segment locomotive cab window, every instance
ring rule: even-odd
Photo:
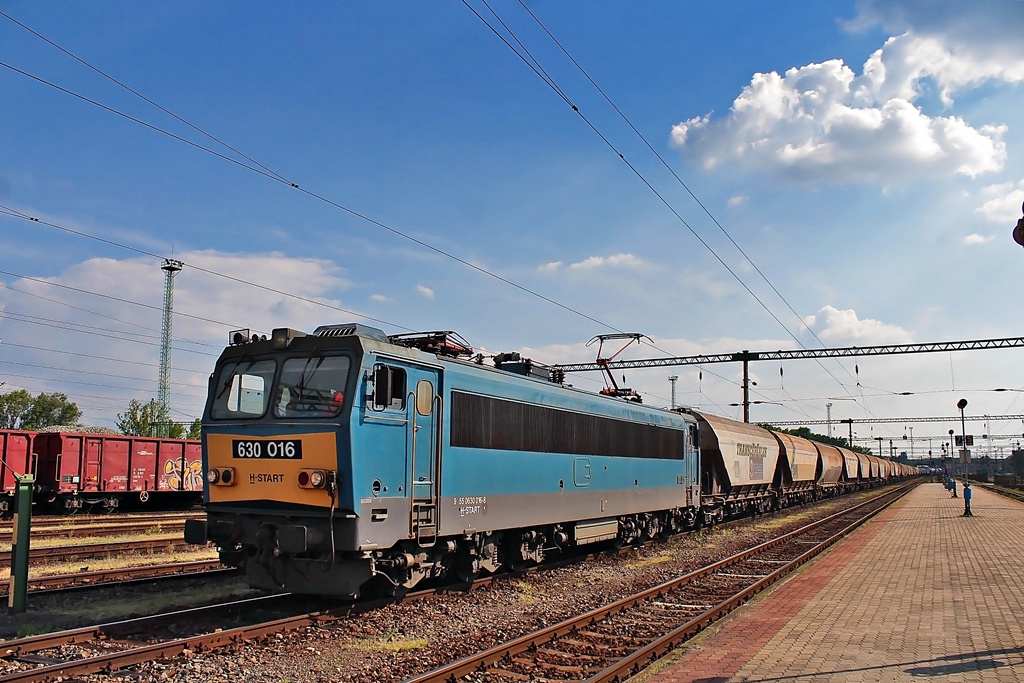
[[[404,410],[406,398],[406,373],[404,369],[382,364],[374,365],[373,380],[373,392],[372,409],[378,411],[387,409],[398,410]]]
[[[349,358],[344,356],[316,356],[300,358],[290,358],[284,362],[275,396],[273,414],[279,418],[322,418],[339,416],[345,404],[345,391],[348,380],[350,364]]]
[[[272,360],[263,360],[225,364],[220,371],[215,385],[216,393],[211,409],[211,418],[216,419],[230,419],[259,417],[265,414],[270,387],[276,368],[276,362]]]
[[[423,416],[427,416],[431,414],[433,408],[434,398],[434,393],[433,386],[429,380],[423,379],[418,381],[416,388],[416,408],[419,415]]]

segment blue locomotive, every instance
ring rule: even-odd
[[[641,405],[631,390],[622,396],[584,392],[565,385],[557,372],[511,354],[498,354],[490,367],[458,335],[448,332],[388,336],[378,329],[354,324],[319,327],[311,334],[281,328],[268,339],[239,332],[221,355],[211,379],[203,423],[206,521],[188,520],[185,535],[189,543],[215,543],[225,564],[244,568],[251,586],[354,598],[370,588],[401,592],[428,578],[468,580],[482,572],[542,562],[549,554],[601,542],[629,543],[741,515],[762,512],[912,476],[916,468],[704,413],[660,410]]]
[[[696,525],[701,506],[697,418],[577,390],[552,381],[548,372],[510,353],[495,358],[497,367],[486,366],[456,334],[440,333],[388,336],[376,329],[356,324],[320,327],[311,334],[277,328],[269,339],[240,334],[223,352],[212,376],[202,425],[207,520],[188,523],[185,540],[195,543],[216,542],[224,563],[244,568],[251,585],[294,592],[355,597],[373,583],[395,590],[406,590],[426,578],[461,577],[541,561],[550,553],[607,540],[627,543]]]

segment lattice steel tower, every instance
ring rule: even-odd
[[[154,436],[168,437],[170,433],[169,401],[170,397],[170,352],[173,305],[173,278],[183,267],[183,262],[166,258],[161,268],[165,273],[165,280],[159,374],[157,432]]]

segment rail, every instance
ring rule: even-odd
[[[404,683],[454,683],[460,680],[586,680],[593,683],[619,681],[633,675],[808,560],[817,555],[909,492],[917,484],[911,484],[732,556],[661,585],[410,679]],[[814,539],[808,548],[807,535],[826,530],[825,539]],[[775,564],[777,568],[765,574],[759,567]],[[616,651],[629,650],[625,657],[608,656]],[[850,523],[851,512],[861,515]],[[725,596],[716,594],[728,587]],[[793,556],[778,559],[781,553]],[[735,572],[724,571],[733,568],[742,570]]]

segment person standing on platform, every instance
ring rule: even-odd
[[[964,505],[964,511],[963,516],[968,517],[973,516],[970,505],[972,494],[969,482],[965,480],[963,491]]]
[[[955,479],[951,479],[950,484],[951,498],[957,498],[956,487],[956,481]]]

